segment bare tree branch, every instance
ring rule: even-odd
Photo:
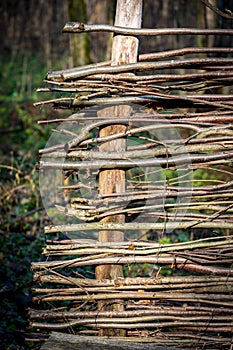
[[[98,32],[96,31],[105,32],[113,32],[117,34],[130,35],[141,35],[139,36],[146,35],[152,36],[163,35],[218,35],[216,34],[225,35],[233,35],[233,30],[227,29],[208,29],[186,28],[175,28],[157,29],[133,28],[114,26],[110,25],[96,24],[86,24],[78,22],[68,22],[63,29],[63,33],[71,33],[94,32]]]
[[[219,9],[215,6],[211,4],[208,0],[201,0],[203,3],[217,14],[227,19],[231,19],[232,21],[233,17],[233,13],[229,10],[224,10],[227,12],[224,12]]]

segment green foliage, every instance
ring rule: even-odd
[[[30,235],[26,235],[21,232],[14,233],[12,232],[6,232],[0,235],[0,243],[1,249],[0,258],[1,262],[0,267],[0,275],[2,276],[0,284],[1,298],[1,303],[0,316],[3,321],[0,326],[1,344],[1,349],[18,349],[20,343],[20,349],[28,349],[32,347],[24,341],[24,333],[28,325],[27,319],[28,319],[27,309],[31,304],[32,273],[30,269],[30,264],[31,260],[38,259],[41,253],[42,246],[44,243],[44,239]]]
[[[46,67],[44,61],[41,57],[30,55],[26,53],[24,54],[20,54],[8,56],[1,56],[2,67],[0,75],[1,83],[0,90],[1,102],[6,101],[13,103],[30,101],[38,99],[38,95],[36,92],[36,87],[40,86],[40,85],[43,80],[46,73]]]
[[[0,191],[1,220],[0,221],[0,274],[1,278],[0,283],[1,305],[0,318],[5,320],[0,326],[1,345],[3,349],[17,349],[20,343],[20,349],[30,349],[29,345],[24,341],[24,333],[28,326],[28,319],[27,308],[31,305],[33,278],[30,268],[31,261],[37,261],[41,259],[42,246],[44,243],[44,238],[41,228],[41,223],[45,213],[39,209],[41,205],[38,187],[38,179],[30,152],[23,157],[16,157],[9,160],[12,165],[0,164],[0,174],[1,178]]]
[[[24,55],[17,55],[12,57],[1,57],[2,65],[0,80],[0,112],[1,116],[0,123],[1,145],[0,155],[9,159],[11,151],[15,155],[24,156],[25,152],[32,151],[35,155],[39,148],[44,146],[49,134],[50,128],[42,127],[37,124],[37,120],[46,118],[45,112],[35,108],[32,102],[37,101],[42,97],[36,92],[36,88],[40,87],[46,72],[46,65],[40,57]],[[34,163],[37,161],[34,158]]]
[[[38,219],[38,211],[40,207],[40,199],[38,189],[38,177],[33,163],[32,162],[31,154],[29,153],[22,158],[18,157],[11,160],[11,165],[4,164],[0,164],[0,173],[2,181],[1,180],[0,187],[1,191],[0,202],[2,214],[0,222],[3,228],[14,230],[20,229],[21,230],[32,230],[31,225],[33,221],[29,223],[29,220],[24,221],[24,216],[28,214],[29,211],[34,211],[33,220]]]
[[[44,238],[42,231],[42,221],[46,219],[45,213],[42,207],[39,194],[38,174],[35,166],[38,159],[38,149],[44,147],[49,136],[51,128],[38,126],[37,120],[46,118],[46,113],[34,107],[33,102],[42,98],[36,92],[36,88],[41,86],[46,71],[46,67],[41,58],[24,55],[18,55],[10,57],[1,57],[2,66],[0,76],[0,111],[1,115],[0,122],[1,145],[0,154],[1,159],[0,164],[0,205],[1,209],[0,230],[0,273],[1,277],[0,284],[1,306],[0,316],[2,321],[0,327],[1,349],[29,349],[35,345],[25,343],[25,332],[28,326],[28,319],[27,308],[31,305],[33,278],[30,267],[31,261],[37,261],[41,259],[41,254]]]
[[[216,182],[221,182],[227,174],[223,167],[219,166],[218,167],[212,168],[204,168],[196,169],[193,174],[194,183],[193,184],[194,188],[196,186],[201,186],[210,185],[215,183],[216,185]]]

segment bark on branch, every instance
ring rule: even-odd
[[[186,28],[175,28],[157,29],[133,28],[116,26],[99,24],[86,24],[78,22],[68,22],[63,29],[63,33],[71,33],[94,32],[112,32],[116,34],[129,35],[135,36],[136,35],[156,36],[161,35],[233,35],[233,30],[229,29],[208,29]]]

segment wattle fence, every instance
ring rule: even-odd
[[[47,147],[40,151],[40,179],[43,199],[53,223],[45,228],[45,233],[48,237],[43,261],[31,263],[37,285],[34,292],[35,309],[30,310],[31,326],[42,331],[52,330],[79,335],[107,335],[133,341],[196,349],[232,349],[233,285],[233,201],[232,159],[233,155],[233,97],[232,93],[233,71],[232,58],[233,48],[190,47],[160,52],[139,55],[138,62],[112,66],[110,61],[61,71],[49,72],[46,77],[47,87],[38,91],[54,93],[55,98],[37,103],[41,105],[52,104],[57,110],[72,110],[71,116],[52,120],[45,120],[38,122],[45,125],[52,123],[57,127]],[[164,29],[140,29],[106,25],[90,25],[79,23],[67,23],[63,32],[78,33],[97,31],[110,31],[117,35],[129,36],[192,35],[233,35],[233,30],[176,28]],[[104,193],[100,173],[120,170],[125,176],[125,190]],[[113,267],[111,278],[95,278],[95,269]],[[124,140],[124,148],[108,150],[109,142]],[[116,108],[123,105],[128,107],[128,113],[117,115]],[[105,241],[98,239],[98,232],[107,232],[109,236]],[[100,133],[105,127],[120,126],[107,134]],[[114,239],[115,233],[124,235],[124,239]],[[114,221],[116,216],[124,219]]]

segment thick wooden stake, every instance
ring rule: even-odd
[[[129,36],[115,35],[113,39],[112,54],[112,65],[118,65],[137,62],[138,52],[138,46],[139,42],[137,37]],[[141,28],[142,8],[142,0],[118,0],[117,4],[115,20],[115,25],[119,26],[137,28]],[[104,170],[100,172],[99,179],[99,190],[100,194],[120,193],[125,191],[125,174],[124,170]],[[100,280],[103,279],[115,279],[123,276],[122,266],[118,265],[101,265],[96,268],[96,278]],[[125,117],[129,115],[131,106],[123,105],[106,108],[100,112],[100,116],[113,117]],[[103,242],[114,241],[124,241],[124,233],[119,231],[99,231],[99,241]],[[112,152],[120,152],[125,150],[126,146],[125,139],[107,142],[101,146],[101,151]],[[100,136],[106,136],[124,131],[126,127],[123,125],[104,127],[100,132]],[[108,310],[123,311],[125,306],[115,300],[110,306],[103,302],[99,302],[99,310]],[[100,335],[111,336],[125,336],[125,330],[121,329],[105,329],[100,331]],[[106,222],[124,223],[125,219],[124,215],[117,215],[105,218],[101,221]]]

